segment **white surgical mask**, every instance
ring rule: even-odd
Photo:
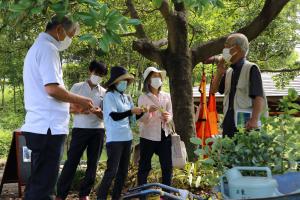
[[[63,41],[59,41],[58,51],[63,51],[67,49],[71,44],[72,43],[72,39],[67,35],[65,30],[63,29],[65,33],[66,36],[64,40]],[[59,40],[58,34],[57,32],[57,37]]]
[[[92,83],[92,84],[96,85],[101,81],[101,77],[99,76],[95,76],[97,75],[92,74],[90,78],[90,80]]]
[[[230,53],[230,49],[232,48],[224,48],[222,53],[223,59],[224,57],[225,62],[231,64],[231,59],[233,55],[237,54],[235,53],[232,55]]]
[[[153,88],[157,89],[162,85],[162,81],[161,78],[151,78],[151,83],[150,84]]]
[[[67,49],[71,44],[72,43],[72,39],[68,36],[67,35],[63,41],[60,41],[60,44],[58,48],[59,51],[63,51]]]

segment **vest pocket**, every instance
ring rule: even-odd
[[[247,92],[240,90],[242,89],[237,88],[235,99],[236,99],[237,107],[240,108],[248,108],[252,107],[252,99],[248,96]]]

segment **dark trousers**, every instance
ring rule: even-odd
[[[122,190],[128,173],[128,168],[130,160],[131,145],[132,141],[123,141],[121,142],[110,142],[106,144],[107,155],[108,157],[107,164],[107,168],[105,172],[98,191],[97,195],[97,199],[105,200],[107,199],[108,191],[110,187],[113,180],[114,179],[115,179],[114,183],[114,187],[112,193],[112,200],[116,200],[120,198]]]
[[[65,139],[65,135],[51,135],[51,131],[52,130],[48,129],[47,135],[38,134],[34,133],[24,132],[23,133],[25,137],[27,146],[31,151],[31,175],[25,189],[25,200],[51,200],[54,192],[54,188],[57,180],[60,162],[62,156],[64,143]]]
[[[142,185],[147,183],[147,178],[149,173],[151,169],[151,160],[154,153],[158,155],[161,167],[162,173],[162,183],[166,185],[171,185],[172,175],[172,167],[171,146],[171,139],[170,134],[167,138],[162,130],[162,132],[161,141],[154,141],[143,138],[140,138],[140,157],[138,171],[138,185]]]
[[[103,145],[104,133],[104,129],[93,129],[73,128],[72,133],[72,140],[71,138],[70,148],[68,152],[68,157],[65,163],[58,181],[57,186],[57,197],[64,199],[67,197],[69,191],[78,165],[83,154],[86,149],[87,151],[87,168],[85,172],[85,176],[81,182],[80,185],[79,197],[83,197],[89,195],[95,181],[96,175],[97,166],[101,153]]]

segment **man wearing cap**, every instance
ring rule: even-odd
[[[78,105],[71,103],[70,112],[74,114],[72,137],[70,144],[70,148],[68,152],[68,158],[64,165],[57,184],[57,200],[66,199],[74,177],[77,167],[84,152],[86,149],[87,157],[87,167],[84,178],[82,179],[79,190],[79,200],[88,200],[90,192],[93,186],[96,176],[97,165],[102,151],[104,136],[104,129],[102,107],[102,103],[106,90],[100,86],[101,77],[107,75],[107,70],[105,64],[94,60],[89,64],[89,74],[90,78],[87,81],[74,84],[70,92],[93,99],[94,108],[90,110],[85,111]]]
[[[151,160],[154,153],[158,155],[162,172],[162,183],[170,186],[172,178],[172,166],[171,143],[170,131],[168,124],[172,119],[172,106],[171,99],[169,94],[161,91],[162,83],[166,76],[166,71],[161,71],[154,67],[148,67],[143,74],[144,81],[143,90],[144,94],[139,97],[138,102],[138,107],[146,107],[149,111],[142,116],[139,120],[140,140],[140,156],[138,172],[138,185],[146,184],[148,175],[151,169]]]
[[[25,122],[21,129],[26,139],[26,144],[31,151],[31,175],[25,189],[25,200],[46,200],[51,199],[57,179],[60,161],[63,150],[65,136],[68,132],[69,114],[69,102],[81,105],[84,110],[88,110],[93,107],[91,99],[74,94],[67,91],[64,86],[61,62],[59,52],[68,48],[71,43],[71,39],[76,33],[77,29],[77,25],[66,17],[62,17],[54,16],[47,25],[45,32],[41,32],[29,50],[25,58],[23,71],[24,91],[25,106],[26,112]]]
[[[129,124],[135,121],[135,117],[138,118],[143,114],[143,108],[134,107],[131,97],[125,94],[128,85],[133,82],[133,76],[127,72],[127,70],[120,66],[116,66],[111,68],[110,78],[106,84],[108,88],[104,100],[103,108],[104,116],[104,122],[106,130],[106,147],[108,159],[107,162],[107,167],[97,193],[97,200],[107,200],[108,192],[113,180],[115,179],[113,187],[111,200],[119,200],[128,172],[128,168],[130,159],[131,146],[133,135]]]

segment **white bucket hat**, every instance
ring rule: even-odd
[[[162,80],[164,80],[166,76],[166,71],[162,70],[159,70],[155,67],[149,67],[144,71],[143,76],[144,80],[147,78],[150,73],[150,72],[154,72],[159,73],[161,74]]]

